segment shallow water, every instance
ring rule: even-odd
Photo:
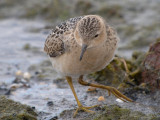
[[[0,71],[1,71],[0,74],[1,76],[0,81],[4,81],[5,73],[9,73],[5,76],[7,77],[10,73],[12,75],[19,69],[23,71],[26,71],[29,65],[30,66],[32,64],[37,63],[43,60],[44,59],[44,55],[40,54],[34,54],[31,52],[25,52],[27,51],[23,50],[23,46],[28,43],[32,46],[35,47],[37,47],[42,51],[43,44],[46,36],[42,28],[44,27],[44,23],[28,21],[24,20],[10,19],[6,19],[8,20],[1,20],[0,23],[0,43],[1,41],[0,48],[0,64],[1,62]],[[29,29],[31,29],[34,28],[40,29],[42,30],[38,33],[33,33],[29,32]]]

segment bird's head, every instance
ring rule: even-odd
[[[77,23],[76,29],[74,34],[77,42],[81,47],[81,51],[80,60],[82,60],[84,54],[87,49],[99,46],[101,44],[103,44],[103,42],[106,38],[106,29],[104,20],[99,16],[95,15],[88,15],[84,17]]]

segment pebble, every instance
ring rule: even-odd
[[[27,72],[26,71],[23,75],[23,78],[27,80],[30,80],[31,76],[31,74]]]
[[[16,75],[16,77],[20,77],[23,76],[23,72],[20,70],[19,70],[15,73]]]
[[[124,103],[123,102],[122,100],[117,98],[116,101],[120,103]]]
[[[98,99],[98,101],[104,101],[104,99],[105,101],[104,96],[100,96]]]
[[[54,116],[54,117],[49,120],[58,120],[58,116]]]
[[[48,101],[47,104],[49,106],[53,106],[53,101]]]

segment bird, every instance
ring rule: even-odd
[[[47,37],[44,46],[44,50],[47,54],[48,55],[51,62],[54,70],[60,75],[65,77],[70,87],[77,102],[78,107],[74,113],[73,117],[75,117],[78,112],[78,111],[82,110],[86,112],[93,113],[90,109],[96,107],[97,105],[92,106],[90,107],[86,107],[82,105],[77,96],[72,82],[72,78],[77,77],[78,77],[78,83],[85,86],[89,86],[108,90],[108,94],[110,95],[111,93],[121,100],[126,101],[132,102],[132,100],[121,93],[115,88],[114,87],[106,86],[102,84],[96,84],[87,82],[83,80],[83,76],[103,69],[113,60],[119,39],[119,38],[116,32],[101,16],[97,15],[85,15],[83,16],[82,16],[71,18],[63,22],[55,27],[52,31]]]

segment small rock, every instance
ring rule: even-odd
[[[36,75],[41,73],[38,71],[35,72]]]
[[[153,88],[151,89],[154,90],[158,88],[160,89],[160,73],[159,75],[160,71],[160,43],[159,41],[155,43],[150,47],[149,52],[148,52],[146,57],[143,63],[143,66],[144,68],[142,72],[142,81],[147,84],[151,86],[149,87]]]
[[[19,70],[15,73],[16,77],[22,77],[23,76],[23,72],[20,70]]]
[[[48,101],[47,104],[49,106],[53,106],[53,101]]]
[[[23,75],[23,78],[26,80],[30,80],[31,76],[31,74],[27,72],[26,71]]]
[[[98,99],[98,101],[104,101],[104,99],[105,101],[104,96],[100,96]]]
[[[116,99],[117,102],[122,103],[124,102],[120,99]]]
[[[37,108],[34,106],[30,108],[34,109],[32,110],[35,110]]]
[[[54,116],[54,117],[49,120],[58,120],[58,116]]]

